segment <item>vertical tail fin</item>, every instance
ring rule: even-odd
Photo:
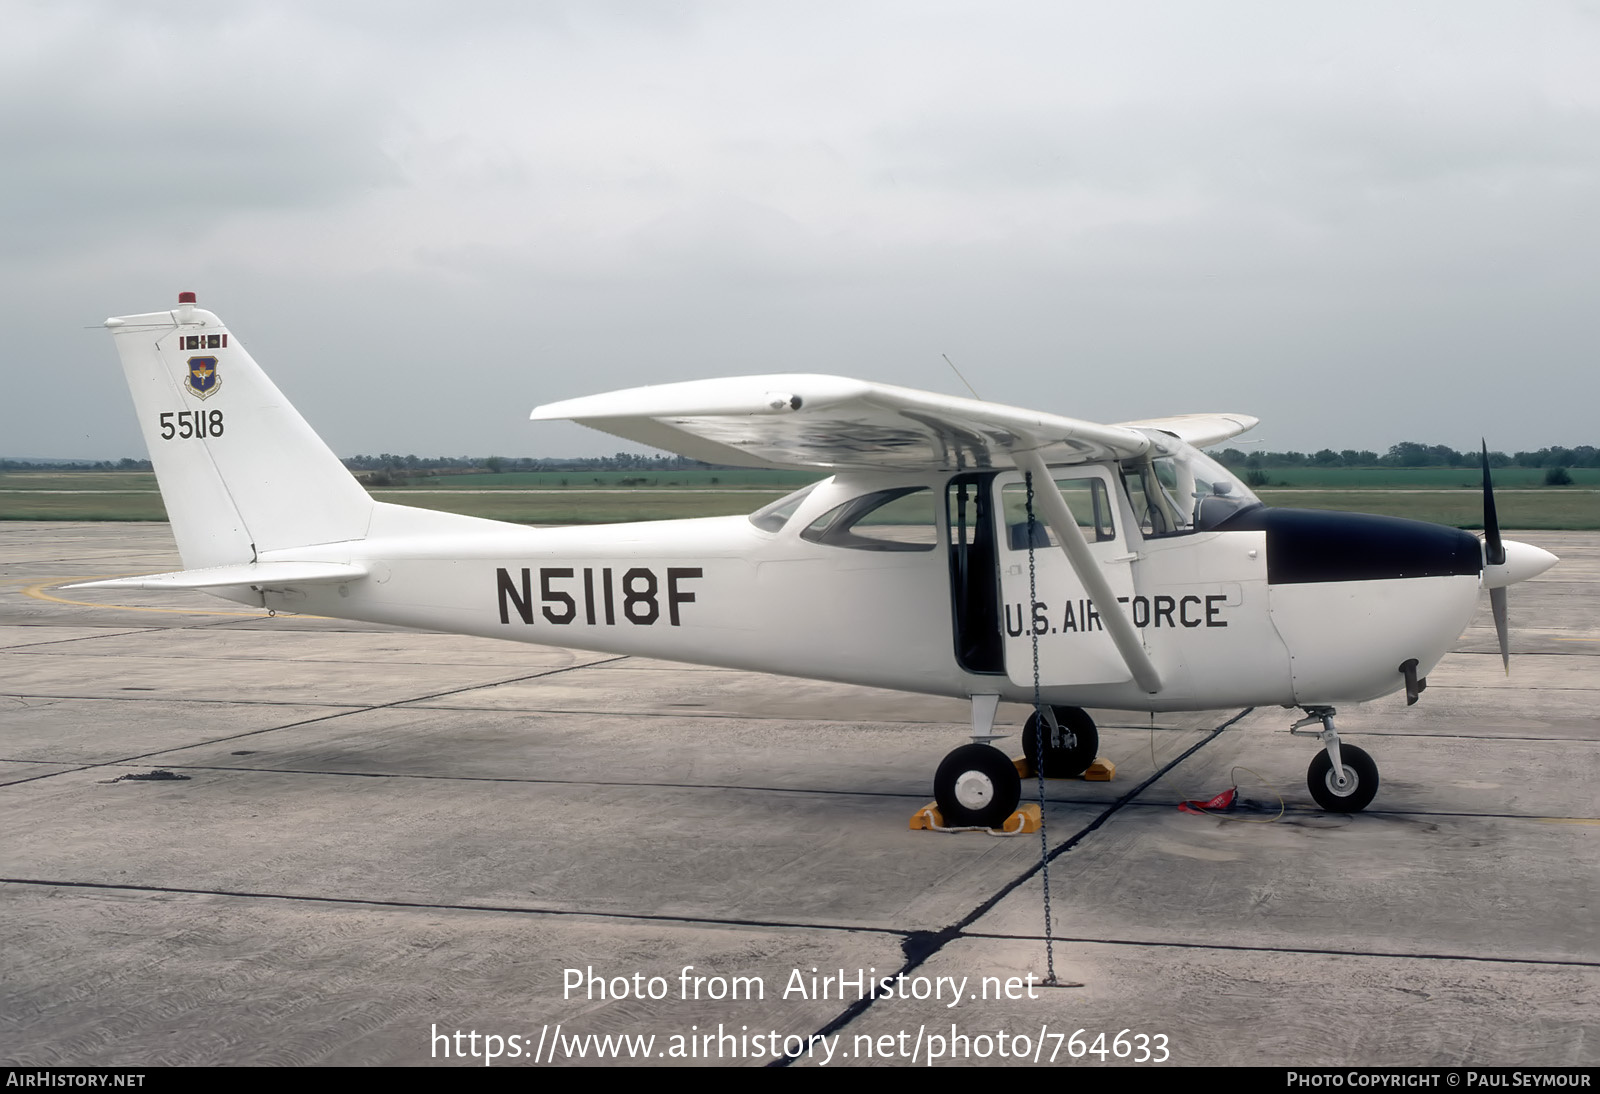
[[[183,293],[175,310],[105,320],[115,340],[183,563],[189,569],[244,563],[267,551],[364,538],[370,525],[374,502],[214,314],[194,307],[194,293]]]

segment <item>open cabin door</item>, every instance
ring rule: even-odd
[[[1073,566],[1045,522],[1036,496],[1039,490],[1052,488],[1049,483],[1036,482],[1032,532],[1034,591],[1030,597],[1027,489],[1022,472],[1005,472],[993,479],[991,499],[997,534],[1004,658],[1007,677],[1021,687],[1033,686],[1033,633],[1038,635],[1039,679],[1043,686],[1119,683],[1133,678]],[[1057,484],[1111,590],[1125,605],[1133,596],[1132,560],[1116,506],[1115,481],[1106,469],[1094,466],[1051,469]]]

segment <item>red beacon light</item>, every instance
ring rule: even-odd
[[[196,294],[191,291],[179,292],[177,309],[174,314],[177,322],[180,326],[195,324]]]

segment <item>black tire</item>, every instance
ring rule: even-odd
[[[939,765],[934,784],[935,800],[945,825],[949,827],[977,827],[998,828],[1016,811],[1021,795],[1020,778],[1012,761],[1003,753],[989,745],[975,743],[962,746],[949,753]]]
[[[1308,771],[1308,788],[1313,798],[1323,810],[1336,813],[1354,813],[1365,809],[1375,797],[1379,787],[1379,777],[1376,764],[1366,752],[1358,747],[1342,742],[1340,746],[1342,764],[1351,783],[1340,789],[1333,780],[1333,764],[1326,750],[1319,751],[1311,762]]]
[[[1052,746],[1049,741],[1050,733],[1048,723],[1044,726],[1045,748],[1043,771],[1046,778],[1070,778],[1082,775],[1095,760],[1098,752],[1098,731],[1092,719],[1082,708],[1056,707],[1054,711],[1058,724],[1071,736],[1071,742],[1064,747]],[[1039,717],[1036,711],[1027,721],[1022,736],[1024,753],[1032,769],[1038,771],[1037,758],[1039,739],[1038,727]]]

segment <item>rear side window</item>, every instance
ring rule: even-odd
[[[927,487],[910,487],[880,491],[858,497],[837,506],[812,522],[801,534],[801,538],[824,545],[871,551],[932,551],[937,544],[937,516],[933,493]]]

